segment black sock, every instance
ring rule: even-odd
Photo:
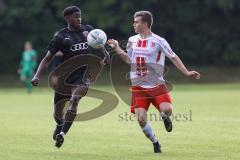
[[[55,115],[54,114],[54,119],[58,126],[61,126],[63,124],[63,120],[60,118],[59,118]]]
[[[76,112],[71,110],[68,110],[65,115],[65,119],[63,123],[62,132],[64,132],[65,135],[69,130],[76,116]]]

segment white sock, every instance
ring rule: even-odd
[[[164,112],[160,112],[160,116],[164,119],[168,117]]]
[[[145,127],[143,128],[142,129],[146,137],[150,139],[152,142],[152,143],[156,143],[158,141],[154,133],[153,132],[151,127],[149,123],[146,123]]]

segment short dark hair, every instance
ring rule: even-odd
[[[147,11],[138,11],[134,14],[134,18],[139,17],[141,17],[142,22],[148,23],[147,24],[150,29],[153,23],[153,17],[151,12]]]
[[[70,7],[66,7],[63,12],[64,17],[70,15],[71,15],[76,12],[80,12],[81,13],[80,7],[79,9],[77,6],[68,6]]]

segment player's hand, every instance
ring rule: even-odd
[[[119,44],[117,40],[113,39],[109,39],[107,42],[108,45],[115,49],[115,48],[119,47]]]
[[[192,77],[196,79],[200,79],[201,76],[199,72],[195,71],[189,71],[187,75],[187,76]]]
[[[34,86],[38,86],[39,82],[39,77],[34,76],[32,80],[31,81],[32,85]]]
[[[106,60],[105,62],[106,58],[106,57],[100,61],[101,66],[102,65],[106,65]]]
[[[103,65],[110,64],[110,57],[106,57],[105,55],[104,59],[101,60],[100,63],[101,64]]]

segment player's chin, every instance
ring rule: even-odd
[[[81,26],[81,24],[80,23],[76,23],[74,26],[76,27],[74,28],[80,28]]]
[[[134,27],[135,33],[139,33],[139,31],[135,28]]]

